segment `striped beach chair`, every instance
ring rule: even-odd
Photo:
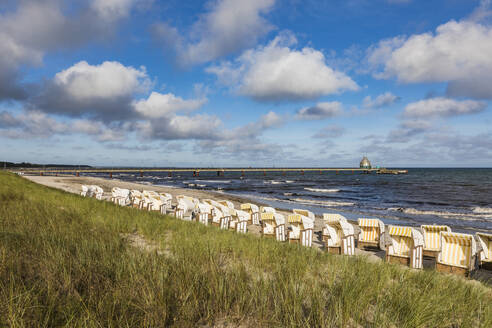
[[[211,219],[213,212],[213,206],[203,203],[199,203],[198,206],[197,217],[198,215],[198,222],[203,223],[201,224],[207,225]]]
[[[250,203],[244,203],[243,205],[242,203],[240,209],[248,213],[250,216],[249,220],[248,220],[250,224],[259,225],[260,223],[260,215],[258,206],[254,204]]]
[[[387,248],[386,253],[386,261],[392,263],[397,263],[406,265],[412,268],[419,269],[423,269],[423,252],[424,238],[421,232],[415,228],[404,226],[396,226],[390,225],[388,231],[391,243]]]
[[[421,225],[421,230],[424,238],[424,242],[423,255],[435,258],[437,257],[441,249],[441,242],[440,233],[441,231],[446,232],[451,232],[451,230],[448,226],[442,225]]]
[[[482,249],[480,250],[479,255],[479,263],[482,268],[485,268],[492,269],[492,234],[480,233],[476,233],[476,236],[479,243]]]
[[[370,247],[376,247],[380,249],[384,249],[384,245],[382,246],[385,227],[384,223],[378,219],[358,218],[358,223],[360,230],[357,247],[359,248]]]
[[[285,241],[285,219],[282,214],[272,213],[261,213],[261,222],[262,224],[261,235],[265,237],[270,237],[274,238],[278,241]]]
[[[310,247],[312,246],[312,239],[313,235],[314,221],[309,217],[299,214],[295,213],[288,216],[288,221],[292,229],[288,234],[289,243],[299,243],[303,246]]]
[[[441,240],[441,251],[438,256],[436,266],[437,271],[442,272],[452,273],[464,276],[468,276],[476,267],[476,243],[473,235],[449,232],[440,232]]]
[[[236,210],[236,216],[237,220],[236,227],[236,232],[241,233],[247,233],[247,228],[248,222],[250,218],[250,214],[248,212],[240,210]]]
[[[326,226],[323,229],[323,236],[327,235],[326,239],[324,238],[328,252],[337,254],[354,255],[355,253],[355,234],[353,225],[347,222],[346,218],[339,214],[325,213],[324,212],[323,217]]]

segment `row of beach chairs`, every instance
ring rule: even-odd
[[[478,266],[492,266],[492,234],[477,233],[476,236],[453,232],[448,226],[436,225],[422,225],[419,229],[414,227],[390,225],[387,228],[381,220],[372,218],[359,218],[357,225],[349,223],[341,214],[323,213],[324,226],[322,230],[322,240],[330,253],[349,255],[355,255],[356,241],[358,249],[369,248],[386,250],[386,262],[403,264],[416,269],[423,269],[423,256],[435,258],[437,271],[468,275]],[[176,196],[176,201],[173,206],[171,194],[145,190],[144,191],[113,188],[110,200],[116,204],[173,215],[179,219],[199,222],[203,224],[216,226],[222,229],[233,230],[239,233],[247,233],[249,224],[260,226],[261,235],[282,242],[296,243],[308,247],[312,247],[315,216],[312,212],[302,209],[295,209],[286,217],[271,207],[260,207],[251,203],[242,204],[237,209],[232,202],[225,200],[199,199],[181,195]],[[82,186],[82,196],[102,198],[102,188],[95,186]],[[356,236],[356,227],[360,229]],[[383,236],[389,236],[389,240]]]

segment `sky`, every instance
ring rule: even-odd
[[[1,0],[0,5],[0,161],[43,163],[84,164],[97,166],[194,167],[355,167],[364,155],[375,165],[386,167],[492,167],[492,5],[490,0],[330,0],[223,0],[191,1],[165,0]]]

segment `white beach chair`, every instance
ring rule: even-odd
[[[219,200],[218,203],[222,204],[222,205],[227,207],[231,209],[235,209],[234,205],[231,201],[225,200]]]
[[[241,210],[246,211],[249,215],[250,217],[248,221],[250,221],[248,222],[255,225],[259,225],[260,223],[260,215],[258,206],[254,204],[250,203],[243,203],[245,204],[241,204]]]
[[[112,188],[112,194],[111,201],[116,204],[122,206],[126,206],[131,204],[130,190],[116,187]]]
[[[451,232],[450,227],[443,225],[421,225],[421,230],[424,238],[424,242],[423,255],[435,258],[437,257],[441,249],[441,243],[440,232],[442,231],[447,232]]]
[[[288,216],[288,221],[290,225],[292,230],[288,232],[288,237],[289,243],[300,243],[302,246],[311,247],[312,243],[313,230],[314,226],[314,221],[312,218],[299,214],[292,214]]]
[[[205,225],[208,225],[209,221],[212,216],[213,211],[214,207],[210,205],[205,203],[199,203],[198,205],[198,209],[197,213],[198,217],[198,222],[199,222]]]
[[[261,235],[265,237],[270,237],[274,238],[278,241],[282,241],[282,242],[286,240],[285,235],[285,218],[283,215],[276,213],[266,212],[261,214],[261,222],[262,224]]]
[[[423,269],[423,254],[424,238],[421,232],[415,228],[403,226],[396,226],[390,225],[388,231],[391,242],[386,251],[386,261],[392,263],[397,263],[406,265],[412,268],[419,269]]]
[[[347,222],[346,218],[339,214],[333,213],[324,213],[323,218],[326,226],[323,229],[323,236],[327,235],[326,239],[324,238],[326,245],[328,251],[336,254],[355,255],[355,233],[353,225]]]
[[[464,276],[468,275],[476,269],[476,254],[477,250],[476,246],[476,242],[472,235],[450,232],[441,232],[441,251],[438,256],[436,266],[437,271],[442,272],[452,273]]]
[[[240,210],[236,210],[236,215],[238,222],[237,220],[236,227],[236,232],[241,233],[247,233],[247,228],[248,222],[250,218],[250,214],[248,212]]]
[[[199,203],[197,200],[195,203],[195,199],[187,196],[181,197],[177,196],[178,202],[178,204],[175,211],[175,216],[179,219],[187,221],[192,221],[194,217],[195,210],[197,209]]]
[[[89,196],[87,195],[89,190],[89,189],[87,185],[82,185],[81,187],[82,191],[81,192],[81,196],[85,197]]]
[[[358,220],[358,224],[361,230],[359,235],[357,247],[359,248],[370,247],[376,247],[380,249],[384,249],[384,239],[385,225],[381,220],[377,219],[359,218]]]
[[[168,193],[160,192],[162,193],[159,193],[160,198],[163,203],[161,206],[160,211],[163,214],[167,214],[167,211],[172,209],[172,195]]]
[[[488,268],[492,268],[492,234],[480,233],[476,233],[476,236],[479,243],[481,247],[481,249],[479,253],[479,264],[482,268],[486,267]]]
[[[140,209],[144,208],[145,200],[142,194],[139,190],[132,190],[130,191],[130,195],[132,202],[132,207],[138,208]]]
[[[104,192],[103,190],[100,186],[94,185],[90,185],[89,187],[88,185],[88,190],[86,196],[89,197],[94,197],[99,200],[102,200]]]

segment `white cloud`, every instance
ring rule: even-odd
[[[453,96],[469,96],[479,98],[492,98],[492,57],[492,27],[478,22],[483,16],[484,11],[480,10],[481,15],[474,15],[472,20],[450,21],[442,25],[438,26],[435,33],[430,32],[411,36],[407,38],[399,37],[382,41],[376,46],[369,50],[367,59],[372,67],[382,67],[381,71],[374,73],[375,78],[388,78],[395,77],[400,81],[406,83],[435,82],[449,82],[447,94]]]
[[[138,69],[129,66],[125,66],[118,62],[104,62],[99,65],[91,65],[83,60],[67,69],[57,73],[53,79],[45,85],[40,95],[33,99],[34,106],[47,112],[51,112],[74,116],[87,115],[109,121],[115,120],[134,115],[132,104],[133,96],[148,90],[152,84],[143,66]]]
[[[404,110],[404,116],[409,117],[444,117],[477,113],[483,111],[486,107],[486,103],[470,100],[459,101],[451,99],[438,97],[436,98],[426,99],[411,103],[406,106]]]
[[[206,103],[207,99],[195,99],[185,100],[170,93],[166,94],[162,94],[157,92],[152,92],[150,96],[146,99],[144,99],[134,102],[134,106],[136,111],[145,117],[152,118],[156,118],[163,117],[176,112],[188,112],[196,110]]]
[[[270,11],[276,0],[220,0],[215,2],[210,2],[212,10],[200,16],[199,20],[192,26],[188,37],[182,37],[176,28],[164,23],[156,24],[154,28],[154,33],[157,39],[171,47],[177,52],[178,60],[185,64],[191,64],[204,63],[220,57],[246,48],[255,45],[258,38],[268,33],[273,28],[262,16]]]
[[[378,95],[374,100],[371,96],[366,96],[363,100],[363,107],[365,108],[372,109],[376,109],[389,106],[393,104],[400,99],[398,97],[394,95],[390,92],[386,92],[386,93]]]
[[[8,112],[4,112],[0,113],[0,129],[2,129],[2,135],[12,138],[22,138],[49,137],[55,134],[61,134],[69,131],[69,127],[67,124],[59,122],[40,111],[27,111],[15,116]]]
[[[324,95],[339,93],[346,90],[358,90],[358,85],[349,77],[342,72],[334,70],[326,65],[324,54],[312,48],[306,47],[300,50],[296,50],[289,48],[298,41],[291,34],[284,34],[277,37],[266,46],[246,51],[233,62],[226,62],[216,66],[208,67],[207,72],[215,74],[220,82],[231,87],[240,94],[248,96],[260,101],[272,101],[314,99]]]
[[[18,1],[14,11],[0,14],[0,61],[0,99],[16,99],[25,98],[28,91],[20,81],[21,73],[19,69],[21,65],[37,66],[42,64],[45,53],[62,49],[73,48],[94,40],[100,40],[112,34],[119,20],[129,14],[132,5],[141,1],[137,0],[93,0],[87,8],[71,11],[69,16],[64,14],[64,2],[57,0],[24,0]]]
[[[339,102],[336,101],[332,102],[322,102],[318,103],[314,106],[310,107],[305,107],[299,110],[296,115],[296,119],[301,120],[316,120],[333,117],[340,115],[343,111],[343,105]]]
[[[138,129],[142,136],[151,139],[178,140],[176,139],[214,139],[219,138],[220,134],[218,130],[222,123],[217,117],[203,114],[199,114],[194,116],[183,116],[173,115],[169,117],[142,122],[138,125]]]
[[[259,120],[259,124],[258,125],[262,128],[266,128],[275,127],[280,125],[284,123],[285,119],[285,118],[278,114],[272,111],[270,111],[266,114],[261,116]]]

